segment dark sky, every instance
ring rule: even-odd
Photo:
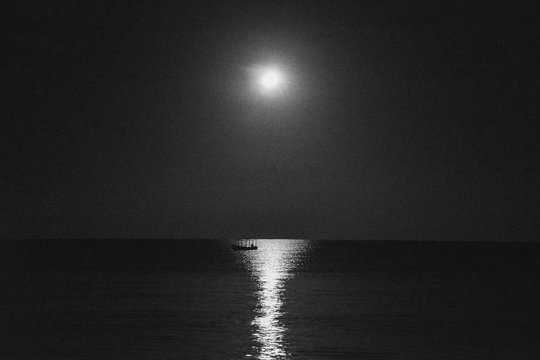
[[[3,64],[0,75],[3,83],[2,168],[1,237],[163,237],[188,238],[269,237],[358,239],[487,240],[537,240],[540,227],[540,197],[536,159],[539,148],[537,43],[539,39],[533,8],[515,2],[441,1],[196,1],[100,1],[20,2],[4,12]],[[249,68],[270,62],[286,67],[291,85],[287,95],[277,99],[257,97],[250,86]]]

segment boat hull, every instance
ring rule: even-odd
[[[232,250],[257,250],[257,246],[247,246],[231,245]]]

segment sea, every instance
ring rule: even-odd
[[[258,250],[233,252],[230,240],[24,240],[0,242],[0,359],[127,359],[410,359],[540,359],[540,244],[500,242],[342,241],[334,240],[258,239]]]

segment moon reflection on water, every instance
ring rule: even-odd
[[[257,297],[257,306],[255,310],[255,317],[252,322],[253,330],[253,335],[257,343],[258,353],[256,358],[261,360],[280,359],[286,359],[288,355],[284,337],[287,331],[287,327],[282,318],[284,314],[283,306],[286,281],[294,277],[297,269],[304,260],[310,246],[308,240],[262,240],[258,241],[259,250],[254,251],[247,251],[239,254],[251,275],[258,284]]]

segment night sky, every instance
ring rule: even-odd
[[[146,1],[101,1],[18,2],[4,12],[2,84],[2,188],[0,237],[77,238],[219,238],[242,237],[359,239],[484,240],[537,240],[540,227],[540,193],[538,183],[539,117],[538,20],[532,8],[515,2],[443,1]],[[265,97],[253,90],[252,68],[273,63],[286,70],[289,86],[280,97]]]

